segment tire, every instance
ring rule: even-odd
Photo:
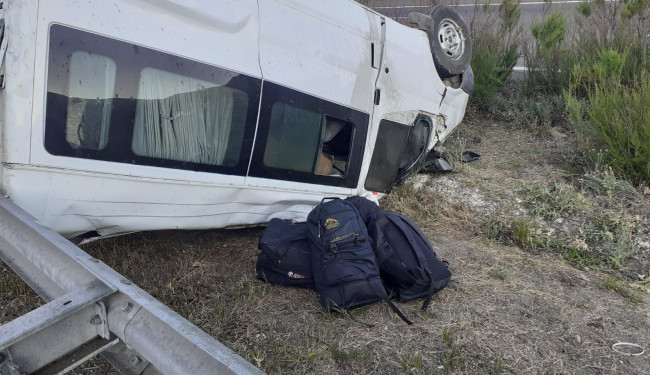
[[[440,5],[430,9],[426,14],[433,19],[433,28],[430,34],[430,47],[434,62],[440,78],[447,78],[461,74],[466,70],[470,63],[472,52],[472,46],[469,28],[461,15],[454,8],[444,5]]]

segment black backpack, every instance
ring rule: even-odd
[[[275,218],[270,221],[259,242],[258,247],[262,252],[259,256],[256,264],[257,278],[263,281],[275,284],[311,289],[315,289],[311,260],[311,250],[308,238],[307,223],[293,223]]]
[[[404,215],[383,211],[374,203],[362,197],[352,197],[347,200],[355,205],[362,213],[380,265],[382,279],[390,294],[400,301],[408,301],[413,299],[425,297],[422,309],[426,309],[430,302],[432,294],[444,288],[451,278],[451,274],[446,265],[437,258],[434,250],[427,238],[413,221]]]
[[[340,309],[347,310],[383,300],[407,323],[412,324],[390,301],[381,280],[378,263],[364,223],[357,210],[350,202],[337,199],[318,205],[308,216],[307,221],[310,241],[312,246],[312,264],[316,288],[320,295],[320,301],[323,308],[328,309]]]
[[[361,196],[353,196],[345,199],[345,200],[353,205],[358,211],[364,223],[370,232],[372,228],[367,226],[371,225],[377,215],[382,212],[382,211],[378,204],[368,199]],[[369,233],[371,236],[372,238],[372,233]]]

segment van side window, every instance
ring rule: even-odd
[[[365,189],[369,191],[375,191],[387,193],[391,190],[405,153],[405,148],[411,128],[411,126],[387,120],[381,120],[379,127],[374,149],[365,183]]]
[[[70,57],[70,70],[68,86],[69,99],[67,108],[66,131],[66,141],[74,148],[82,148],[92,150],[101,150],[107,145],[113,94],[115,85],[116,65],[112,59],[104,56],[76,51]]]
[[[418,116],[414,125],[407,125],[383,119],[380,123],[374,150],[365,183],[365,189],[369,191],[375,191],[387,193],[415,168],[419,165],[425,155],[426,147],[429,139],[430,121]]]
[[[251,156],[261,90],[261,79],[182,57],[60,25],[50,25],[50,40],[48,54],[47,99],[45,115],[45,148],[50,154],[133,164],[245,176]]]
[[[257,138],[250,175],[254,177],[264,177],[294,181],[348,187],[356,187],[367,129],[369,115],[265,81]]]
[[[292,106],[278,101],[273,106],[271,112],[271,118],[264,156],[264,166],[302,172],[313,173],[321,130],[322,114]]]
[[[245,127],[245,116],[239,116],[235,109],[244,107],[248,99],[244,92],[212,83],[152,68],[144,68],[140,75],[138,97],[136,108],[132,147],[136,155],[205,164],[233,166],[237,164],[243,133],[236,130]],[[229,148],[236,148],[228,153]]]
[[[271,112],[271,120],[269,126],[269,133],[264,155],[264,166],[294,171],[312,173],[325,176],[344,177],[347,172],[347,167],[354,125],[349,122],[315,112],[298,108],[278,101],[273,106]]]

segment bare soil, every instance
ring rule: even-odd
[[[264,228],[229,230],[148,232],[102,240],[82,247],[251,362],[271,374],[329,373],[334,374],[650,374],[650,355],[628,356],[614,352],[612,344],[629,341],[650,350],[650,323],[648,223],[650,195],[622,196],[595,192],[584,187],[585,170],[571,133],[562,128],[530,129],[470,112],[460,133],[450,143],[450,155],[467,148],[482,155],[481,161],[459,166],[453,174],[421,174],[382,200],[383,207],[411,215],[433,242],[439,257],[449,262],[454,277],[447,288],[436,294],[429,309],[420,311],[421,300],[398,305],[415,323],[408,327],[383,303],[352,311],[350,316],[322,311],[315,292],[268,285],[256,279],[254,270],[258,239]],[[39,298],[0,262],[0,325],[40,305]],[[76,372],[86,374],[113,374],[113,370],[101,360],[95,360]],[[567,201],[552,203],[563,190],[556,186],[571,186]],[[604,214],[619,218],[605,227],[599,224]],[[524,237],[513,227],[526,222]],[[615,255],[618,263],[609,261]]]

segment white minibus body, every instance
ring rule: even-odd
[[[80,1],[9,0],[0,11],[4,26],[1,48],[0,133],[0,186],[3,194],[46,225],[66,236],[103,236],[144,230],[231,227],[264,223],[275,217],[302,220],[323,197],[361,195],[368,197],[388,192],[396,181],[418,166],[435,146],[441,144],[462,120],[472,84],[471,70],[442,74],[431,51],[442,48],[455,62],[471,53],[466,27],[462,30],[457,19],[449,16],[428,30],[423,20],[417,28],[408,28],[350,0],[144,0]]]

